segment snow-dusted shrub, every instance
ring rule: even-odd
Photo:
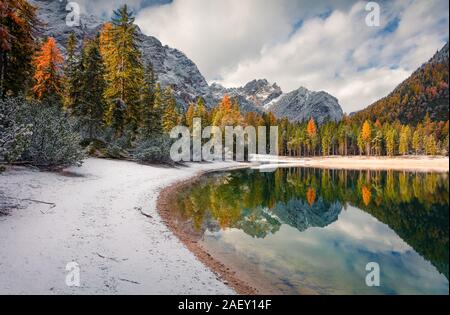
[[[73,125],[69,120],[66,113],[57,105],[29,104],[28,109],[28,120],[32,127],[32,134],[30,142],[22,156],[23,160],[36,166],[53,168],[56,167],[63,167],[73,165],[80,165],[85,156],[80,145],[81,140],[79,134],[74,131]]]
[[[21,155],[27,146],[30,140],[32,134],[31,129],[31,125],[25,122],[26,101],[22,98],[8,98],[4,100],[0,100],[0,161],[13,162],[20,158]]]
[[[128,150],[132,147],[133,131],[127,129],[123,131],[121,136],[117,138],[117,134],[115,129],[111,128],[107,128],[104,133],[103,140],[106,145],[104,149],[102,150],[104,157],[116,159],[125,159],[129,157],[129,153]]]
[[[172,143],[172,141],[169,136],[165,135],[158,135],[160,136],[155,136],[148,139],[142,140],[138,143],[134,151],[133,158],[138,161],[145,163],[167,163],[172,164],[173,162],[170,156],[170,150]]]

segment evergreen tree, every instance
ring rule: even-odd
[[[193,125],[193,120],[195,113],[196,109],[196,105],[192,103],[190,103],[186,112],[185,117],[186,124],[188,128],[192,131]]]
[[[195,118],[200,118],[202,126],[207,126],[208,124],[208,116],[204,101],[202,97],[199,97],[196,104],[194,113],[193,113]]]
[[[115,140],[119,138],[124,134],[127,106],[121,99],[117,99],[112,101],[109,105],[105,114],[105,124],[110,127],[114,130],[114,134]]]
[[[388,128],[390,129],[386,132],[385,137],[386,147],[387,155],[392,156],[394,156],[396,152],[395,150],[396,146],[397,138],[397,131],[393,128]]]
[[[413,134],[412,143],[412,148],[414,149],[415,153],[416,154],[420,154],[420,153],[422,150],[422,139],[421,128],[418,126],[414,132]]]
[[[105,96],[111,106],[114,106],[113,101],[120,99],[126,104],[125,123],[130,124],[132,128],[136,128],[140,122],[140,117],[142,101],[142,87],[145,83],[144,74],[144,68],[141,59],[141,53],[138,47],[139,39],[138,31],[137,27],[134,23],[135,19],[126,4],[118,10],[114,12],[114,16],[111,23],[104,25],[100,39],[102,56],[105,62],[107,87],[105,91]]]
[[[402,126],[400,134],[399,143],[399,153],[403,155],[407,155],[409,152],[410,145],[411,131],[409,127],[410,126]]]
[[[83,51],[81,63],[83,68],[80,78],[80,88],[81,94],[77,101],[72,108],[72,113],[79,118],[80,127],[87,135],[89,139],[93,139],[100,129],[102,127],[106,109],[106,102],[104,98],[104,92],[106,88],[106,83],[104,79],[104,74],[105,70],[99,48],[98,40],[90,40],[85,43]]]
[[[71,33],[69,36],[66,47],[66,62],[64,72],[65,85],[64,98],[64,104],[66,108],[70,109],[74,104],[76,99],[80,94],[80,80],[79,82],[81,70],[80,66],[82,66],[76,52],[78,44],[77,39],[75,33]]]
[[[163,131],[167,133],[171,133],[170,132],[173,128],[177,126],[178,122],[178,117],[179,119],[176,109],[176,101],[172,91],[172,89],[169,85],[165,90],[164,93],[164,111],[162,119],[162,123]]]
[[[330,155],[330,151],[332,143],[333,133],[332,128],[333,130],[333,127],[331,123],[327,123],[322,126],[321,139],[321,145],[322,153],[325,157],[326,156]]]
[[[362,155],[364,151],[365,146],[365,142],[363,138],[362,132],[359,132],[357,138],[357,144],[360,156],[361,155]]]
[[[375,135],[372,141],[373,149],[376,155],[380,156],[382,155],[383,145],[383,133],[381,129],[379,128],[376,129]]]
[[[434,135],[430,135],[426,136],[424,141],[425,143],[425,151],[426,155],[436,155],[437,153],[437,144]]]
[[[142,116],[143,118],[142,127],[140,131],[141,135],[145,138],[162,134],[162,118],[161,93],[160,86],[156,84],[156,77],[154,73],[152,64],[150,63],[146,67],[145,83],[144,87],[143,96]]]

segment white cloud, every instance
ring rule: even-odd
[[[122,5],[126,4],[133,10],[137,11],[140,7],[144,0],[73,0],[78,3],[83,13],[86,13],[101,16],[111,16],[113,11],[117,9]]]
[[[158,38],[166,44],[180,49],[196,62],[206,77],[211,78],[228,71],[236,65],[236,61],[255,57],[264,44],[276,42],[285,39],[291,29],[291,24],[284,17],[289,14],[287,1],[257,0],[229,0],[225,1],[207,0],[188,1],[184,0],[176,0],[171,4],[142,10],[138,17],[137,22],[143,31]]]
[[[345,1],[334,2],[324,1],[254,0],[176,0],[170,4],[140,10],[137,22],[145,33],[156,36],[164,43],[184,51],[197,65],[208,81],[217,80],[227,86],[238,86],[256,78],[266,78],[277,83],[286,91],[303,86],[315,90],[324,90],[336,96],[347,113],[364,107],[388,93],[422,63],[429,59],[437,49],[441,48],[448,37],[448,0],[423,1],[403,0],[380,2],[382,12],[380,29],[365,26],[365,2]],[[381,31],[388,26],[389,30]]]

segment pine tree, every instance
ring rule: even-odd
[[[141,135],[145,138],[148,138],[156,135],[160,135],[162,131],[161,93],[160,86],[156,84],[156,77],[154,73],[152,64],[150,63],[146,67],[145,83],[144,87],[143,96],[142,116],[143,118],[142,127],[140,131]]]
[[[361,131],[359,134],[358,132],[357,140],[357,144],[360,156],[361,155],[362,155],[364,151],[365,145],[365,144]]]
[[[36,16],[36,8],[30,4],[25,0],[2,0],[0,4],[0,98],[11,95],[27,94],[31,81],[33,71],[32,58],[36,50],[35,37],[41,25]]]
[[[402,126],[400,134],[399,143],[399,153],[403,155],[407,155],[409,152],[410,143],[411,133],[409,126]]]
[[[387,155],[392,156],[394,156],[396,152],[395,150],[396,146],[397,136],[397,131],[393,128],[388,128],[390,129],[386,132],[385,137],[386,147]]]
[[[62,99],[63,75],[62,73],[64,60],[54,38],[49,37],[34,57],[33,61],[35,68],[35,76],[34,74],[35,83],[33,91],[37,99],[42,100],[53,100],[60,103]]]
[[[419,155],[422,150],[422,139],[421,128],[417,127],[413,134],[412,144],[412,148],[414,149],[416,156],[418,153]]]
[[[192,103],[190,103],[187,110],[185,114],[185,119],[187,127],[192,131],[193,125],[193,120],[195,113],[196,109],[196,105]]]
[[[333,135],[332,131],[332,127],[331,123],[327,123],[322,126],[321,139],[321,145],[322,153],[325,157],[326,156],[330,155],[330,151],[332,142]]]
[[[65,88],[64,93],[64,104],[66,108],[70,109],[74,105],[76,97],[80,94],[79,88],[80,88],[79,76],[81,71],[80,66],[82,66],[78,57],[76,51],[78,44],[77,39],[75,33],[71,33],[69,36],[66,47],[66,62],[64,72],[64,83]]]
[[[204,101],[202,97],[199,97],[197,100],[196,107],[195,105],[194,117],[196,118],[200,118],[202,126],[207,126],[208,124],[208,116]]]
[[[178,122],[178,115],[176,109],[176,101],[172,91],[172,89],[169,85],[165,90],[164,93],[164,111],[162,119],[162,123],[163,131],[167,133],[171,133],[170,132],[173,128],[177,126]]]
[[[106,88],[106,83],[104,79],[105,70],[99,48],[98,40],[90,40],[85,43],[83,51],[81,63],[83,69],[80,76],[80,86],[79,88],[81,92],[80,96],[72,107],[72,113],[79,118],[80,126],[87,134],[89,139],[93,139],[103,125],[103,121],[106,109],[106,102],[104,98],[104,92]]]
[[[145,83],[144,74],[144,69],[140,51],[138,47],[139,39],[138,31],[137,27],[134,23],[135,19],[132,13],[128,9],[126,4],[117,11],[114,11],[114,15],[112,22],[104,25],[100,39],[102,55],[106,66],[106,73],[105,77],[108,85],[104,95],[112,107],[114,100],[122,100],[126,106],[126,112],[125,123],[130,124],[132,128],[136,128],[140,123],[140,116],[142,104],[142,87]]]
[[[426,136],[424,141],[425,143],[425,151],[426,155],[436,155],[437,153],[437,144],[434,135],[429,134],[431,135]]]
[[[383,145],[383,133],[381,129],[377,129],[375,133],[375,135],[372,141],[373,147],[373,149],[376,155],[380,156],[382,155]]]

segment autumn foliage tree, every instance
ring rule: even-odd
[[[32,59],[34,53],[36,49],[35,38],[39,29],[40,23],[36,16],[36,8],[25,0],[2,0],[0,3],[0,97],[3,98],[8,95],[13,96],[20,94],[25,94],[29,88],[33,70]]]
[[[312,116],[308,122],[306,129],[308,137],[308,148],[309,153],[315,155],[315,151],[318,141],[317,133],[317,129],[316,124]]]
[[[212,120],[212,124],[221,128],[223,128],[226,126],[235,126],[243,122],[243,118],[240,112],[239,107],[232,104],[231,98],[227,95],[225,95],[217,107],[213,114]]]
[[[51,99],[61,101],[63,82],[63,66],[64,60],[54,38],[49,37],[44,43],[33,59],[33,63],[35,67],[35,73],[34,77],[35,83],[32,90],[38,100]]]
[[[371,127],[369,121],[366,120],[363,125],[361,131],[361,138],[365,146],[365,150],[367,155],[369,156],[370,154],[372,135]]]

